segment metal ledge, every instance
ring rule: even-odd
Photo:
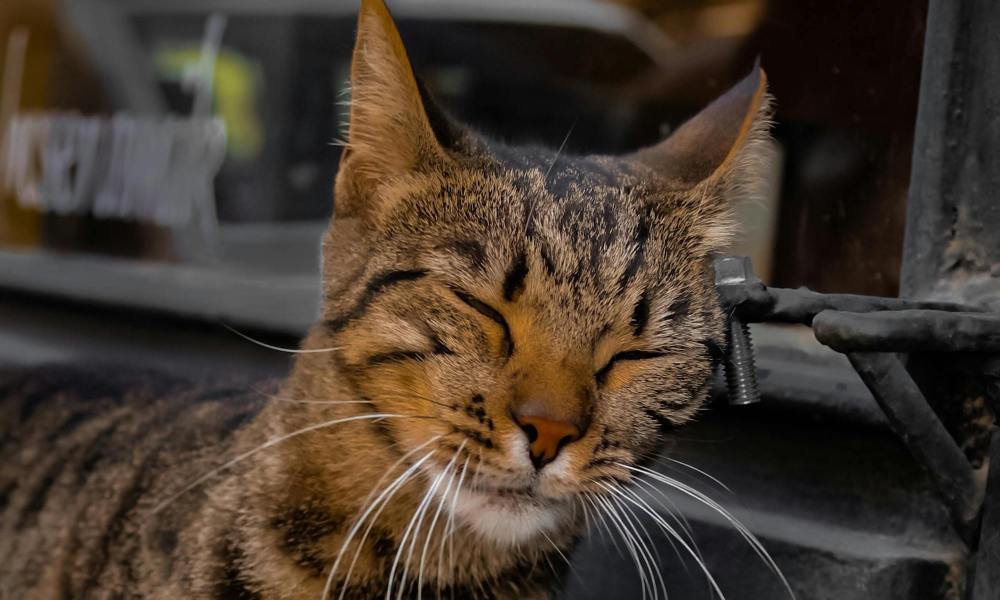
[[[112,306],[122,306],[211,321],[221,321],[292,334],[301,334],[317,317],[319,293],[315,275],[270,275],[266,277],[225,267],[144,262],[88,256],[73,256],[50,253],[0,251],[0,287]]]

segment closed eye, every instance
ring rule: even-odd
[[[460,290],[452,290],[456,297],[464,303],[484,316],[498,324],[503,329],[504,343],[503,352],[508,359],[513,354],[514,346],[509,325],[503,316],[494,308],[467,293]]]
[[[594,375],[599,386],[604,384],[610,371],[615,364],[622,361],[630,361],[647,360],[666,356],[666,352],[631,350],[617,353],[611,357],[609,361],[599,370]]]

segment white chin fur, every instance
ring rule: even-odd
[[[559,527],[563,510],[558,506],[543,506],[533,502],[502,498],[489,493],[474,491],[463,489],[455,506],[455,518],[484,538],[500,545],[513,546],[533,540],[543,532],[553,531]]]

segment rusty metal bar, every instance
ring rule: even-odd
[[[948,352],[1000,352],[1000,315],[977,313],[961,313],[927,310],[903,310],[890,312],[860,313],[837,311],[823,311],[814,318],[812,325],[814,333],[818,341],[840,352],[864,351],[901,352],[939,351]]]
[[[972,467],[961,450],[926,401],[923,395],[898,358],[891,353],[853,352],[846,355],[885,413],[890,425],[934,482],[951,515],[957,531],[966,538],[972,535],[972,528],[978,514],[979,500]]]
[[[1000,104],[996,100],[996,90],[1000,89],[1000,3],[995,0],[930,0],[928,13],[918,113],[916,121],[901,278],[901,293],[909,297],[951,299],[977,303],[1000,300],[1000,280],[994,266],[1000,262],[1000,176]]]
[[[977,552],[972,600],[995,600],[1000,592],[1000,428],[994,426],[990,449],[990,462],[985,501],[983,505],[981,527]]]
[[[718,285],[717,290],[724,305],[734,307],[745,322],[773,322],[811,324],[815,316],[821,312],[829,310],[863,313],[909,310],[931,310],[949,312],[980,312],[980,308],[949,302],[930,302],[849,294],[824,294],[805,289],[795,289],[768,287],[758,281],[745,283]]]

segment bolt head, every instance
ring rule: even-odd
[[[754,281],[757,279],[753,272],[752,263],[750,257],[746,256],[739,257],[721,257],[715,260],[714,264],[716,285],[730,285],[741,284]]]

